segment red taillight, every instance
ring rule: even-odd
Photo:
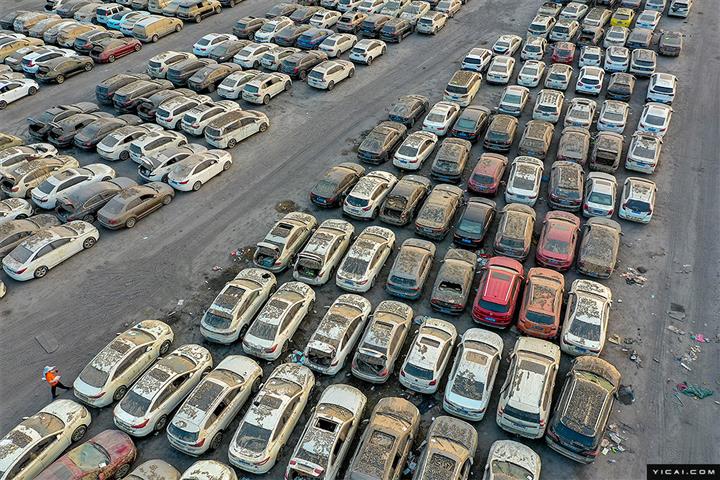
[[[614,212],[614,209],[610,209],[608,212],[608,216],[612,216]]]
[[[295,67],[293,70],[294,73],[298,73],[299,69],[298,67]]]
[[[498,412],[497,410],[498,415],[502,416],[504,413],[504,409],[500,407],[498,407]]]
[[[102,392],[98,394],[97,395],[89,396],[89,398],[96,399],[100,398],[104,396],[106,392]]]
[[[297,463],[298,462],[294,459],[292,459],[289,461],[289,465],[292,466],[296,465]]]
[[[265,351],[267,353],[273,353],[277,348],[277,344],[276,344],[269,348],[266,348]]]
[[[381,372],[378,373],[378,376],[383,377],[387,376],[389,372],[385,367]]]
[[[197,447],[201,447],[203,446],[205,442],[205,438],[203,438],[195,444],[192,446]]]
[[[430,387],[431,386],[433,386],[437,384],[437,380],[435,379],[434,379],[429,382]]]
[[[404,377],[405,375],[406,377],[406,372],[405,374],[404,370],[400,370],[400,375]]]
[[[267,457],[255,463],[255,465],[263,465],[267,463],[270,459],[272,457]]]
[[[336,366],[339,362],[338,358],[337,360],[336,358],[335,360],[331,362],[331,366]]]
[[[559,441],[559,437],[554,431],[550,430],[549,430],[545,433],[555,441]]]
[[[138,429],[143,428],[149,423],[149,419],[146,419],[145,421],[140,424],[134,425],[132,425],[132,428]]]
[[[18,186],[14,186],[11,190],[13,192],[18,192],[20,188]]]
[[[313,474],[316,476],[318,476],[324,472],[324,468],[321,467],[317,467],[313,469]]]
[[[186,181],[178,182],[179,184],[184,185],[189,183],[189,182],[187,179]]]
[[[539,421],[539,425],[542,427],[546,426],[545,425],[545,420],[540,419],[542,420]]]
[[[193,123],[191,126],[193,127],[191,128],[198,128],[201,126],[197,123]]]
[[[28,66],[33,67],[35,64],[33,61],[30,61]]]
[[[24,273],[27,269],[28,268],[25,268],[21,269],[15,272],[16,274],[20,274]]]

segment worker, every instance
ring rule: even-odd
[[[60,380],[61,377],[58,370],[56,366],[45,366],[43,373],[43,380],[47,381],[51,388],[52,397],[54,400],[58,396],[55,390],[59,387],[65,390],[70,390],[70,388],[62,384]]]

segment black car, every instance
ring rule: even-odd
[[[413,24],[408,21],[408,20],[396,18],[390,18],[383,26],[379,34],[379,38],[387,42],[398,43],[413,32],[414,28]]]
[[[335,26],[338,32],[356,34],[360,30],[362,23],[368,16],[368,14],[362,12],[348,11],[343,14]]]
[[[36,117],[29,117],[27,121],[29,125],[28,130],[30,135],[38,139],[45,139],[48,133],[52,127],[52,123],[57,122],[79,113],[92,113],[96,112],[100,109],[97,104],[90,102],[79,102],[79,103],[64,105],[59,105],[48,109]]]
[[[441,143],[431,167],[431,177],[436,180],[446,183],[453,183],[457,184],[461,181],[465,168],[469,160],[469,154],[473,144],[467,140],[456,138],[446,138]]]
[[[23,219],[16,219],[0,224],[0,259],[12,251],[16,246],[39,230],[55,226],[60,225],[60,221],[54,215],[48,214],[41,214]]]
[[[122,87],[138,80],[150,80],[149,76],[145,74],[129,73],[120,73],[107,78],[97,84],[95,91],[96,99],[102,104],[112,104],[114,93]]]
[[[619,72],[612,74],[606,91],[607,98],[616,100],[629,101],[633,93],[636,81],[635,77],[632,74]]]
[[[665,56],[679,56],[682,50],[683,44],[683,35],[681,32],[673,31],[666,31],[661,34],[658,44],[658,54]]]
[[[477,105],[471,105],[462,110],[449,132],[450,136],[464,139],[473,143],[477,141],[487,126],[491,115],[491,111],[485,107]]]
[[[312,28],[314,28],[310,25],[290,25],[277,32],[273,38],[274,43],[281,46],[292,47],[301,35]]]
[[[55,13],[62,18],[66,18],[70,19],[74,17],[75,13],[83,7],[90,4],[92,2],[89,0],[75,0],[71,1],[65,2],[55,10]]]
[[[481,246],[495,216],[496,207],[496,203],[492,200],[480,197],[470,197],[457,225],[454,230],[453,241],[456,245],[463,247],[478,248]]]
[[[119,31],[111,30],[92,30],[82,34],[75,39],[73,46],[75,50],[81,53],[89,54],[94,47],[102,40],[116,38],[121,38],[124,36]]]
[[[170,99],[180,96],[194,96],[196,93],[189,89],[181,88],[179,89],[163,90],[155,93],[146,98],[142,99],[137,105],[137,115],[144,120],[148,122],[155,122],[155,115],[160,105]]]
[[[92,223],[95,219],[96,213],[121,190],[137,185],[137,182],[127,177],[117,177],[110,180],[87,184],[65,195],[60,195],[57,200],[56,215],[64,222],[68,222],[76,220],[82,220]]]
[[[176,86],[182,86],[186,85],[188,79],[196,72],[207,65],[217,63],[213,60],[208,58],[189,58],[173,65],[167,70],[166,79]]]
[[[116,109],[121,112],[130,112],[135,110],[141,101],[161,91],[172,89],[173,87],[172,83],[166,80],[159,79],[155,80],[140,80],[127,85],[117,90],[113,96],[113,104]]]
[[[429,108],[429,99],[421,95],[406,95],[401,97],[389,107],[389,118],[391,121],[401,123],[411,128],[414,123],[425,115]]]
[[[48,133],[47,138],[49,142],[57,147],[62,148],[72,146],[75,135],[88,125],[100,118],[112,118],[113,116],[105,112],[98,112],[96,113],[78,113],[56,122],[51,123],[52,127]]]
[[[371,15],[362,22],[360,30],[360,34],[364,37],[371,38],[377,38],[385,24],[393,18],[387,15],[377,14]]]
[[[322,10],[321,7],[315,6],[303,6],[301,5],[290,14],[289,18],[297,24],[307,24],[314,14]]]
[[[310,191],[310,200],[316,205],[322,207],[336,207],[343,203],[345,197],[358,181],[365,173],[365,167],[355,163],[345,162],[329,168]]]
[[[289,16],[293,14],[301,5],[290,3],[280,3],[275,5],[267,12],[265,16],[267,19],[271,19],[282,16]]]
[[[256,31],[258,31],[265,23],[268,20],[264,18],[259,18],[252,16],[246,16],[236,21],[236,22],[233,26],[233,34],[240,39],[252,39]]]
[[[318,64],[329,59],[326,53],[318,51],[302,51],[293,54],[284,59],[280,67],[280,71],[289,75],[295,79],[305,80],[309,71]]]
[[[94,67],[94,62],[91,57],[78,55],[76,56],[60,57],[49,60],[40,64],[34,78],[39,82],[48,83],[53,83],[62,84],[68,78],[84,72],[90,72]]]
[[[383,121],[371,130],[362,141],[358,148],[357,154],[360,160],[367,163],[378,164],[385,162],[402,142],[407,134],[407,127],[400,123],[389,121]]]
[[[14,20],[21,15],[31,12],[26,10],[14,10],[10,9],[7,13],[3,14],[0,18],[0,28],[7,30],[12,31],[13,29]]]
[[[104,118],[100,118],[92,122],[86,126],[75,135],[73,139],[73,143],[76,147],[87,150],[94,150],[104,137],[121,127],[131,125],[131,126],[138,125],[143,122],[138,116],[129,114],[116,117]]]
[[[211,59],[219,63],[230,62],[233,60],[234,55],[251,43],[249,40],[230,40],[222,43],[211,50],[208,56]]]
[[[431,182],[428,178],[418,175],[406,175],[399,180],[384,200],[380,208],[379,219],[383,222],[393,225],[402,226],[407,225],[414,217],[431,188]]]

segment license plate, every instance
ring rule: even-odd
[[[485,317],[485,320],[491,322],[495,323],[495,319],[491,317]]]
[[[316,202],[319,203],[325,204],[326,203],[326,199],[321,197],[315,197]]]
[[[466,244],[472,244],[472,241],[468,239],[461,239],[461,243]]]

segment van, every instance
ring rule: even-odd
[[[211,15],[221,13],[222,7],[218,0],[187,0],[181,2],[178,7],[176,14],[177,18],[185,20],[194,20],[197,24],[204,18]]]
[[[171,0],[148,0],[148,6],[147,8],[149,12],[160,15],[163,15],[163,9],[168,6],[171,2]]]
[[[177,18],[167,17],[152,15],[137,22],[133,28],[132,34],[137,39],[143,42],[157,42],[159,38],[163,37],[172,33],[181,31],[183,27],[183,21]]]
[[[479,90],[481,85],[481,75],[476,72],[464,70],[457,70],[448,83],[444,91],[443,100],[452,101],[458,103],[461,107],[465,107],[469,105]]]
[[[96,10],[96,22],[102,25],[106,25],[108,18],[112,16],[125,10],[125,7],[116,3],[112,3],[99,6]]]

